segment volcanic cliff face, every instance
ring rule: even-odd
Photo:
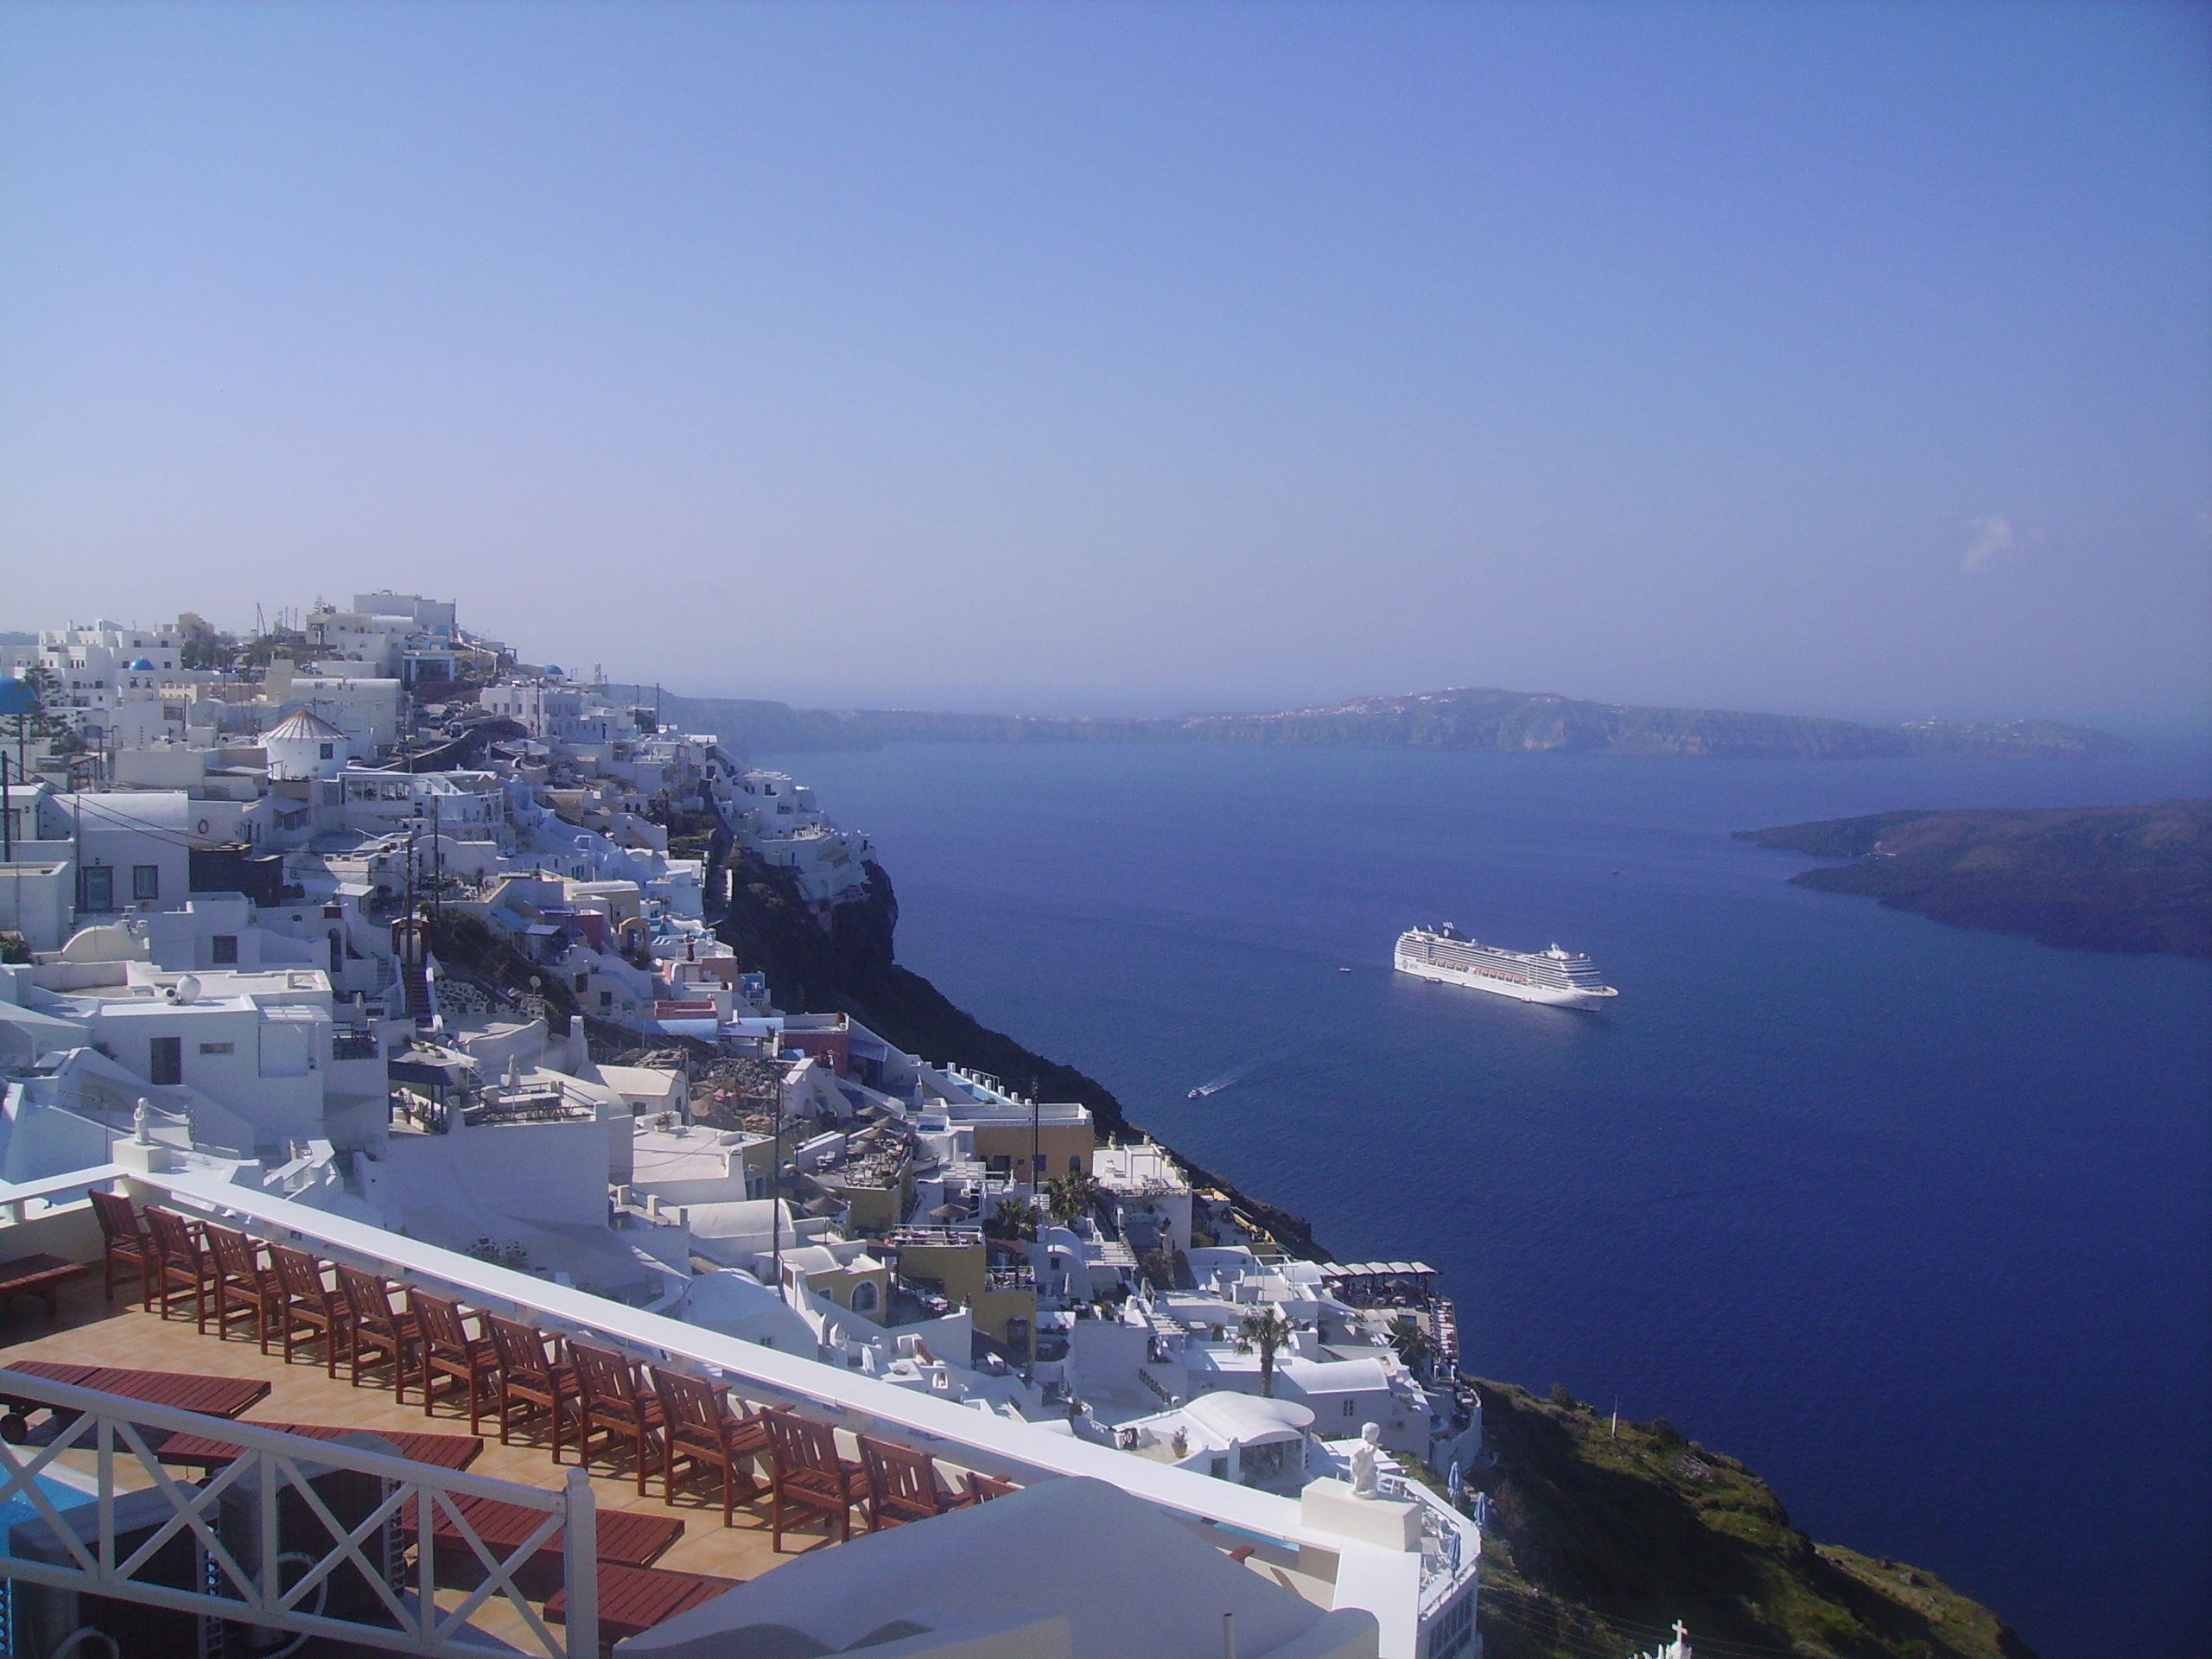
[[[1085,1073],[1034,1053],[1006,1034],[986,1027],[945,997],[929,980],[899,965],[894,958],[898,903],[888,873],[869,860],[865,893],[818,920],[799,896],[790,873],[745,856],[732,870],[730,902],[715,929],[747,968],[766,971],[780,1006],[823,1012],[847,1012],[901,1050],[984,1072],[1037,1099],[1078,1102],[1090,1109],[1100,1135],[1114,1140],[1136,1133],[1112,1091]],[[1242,1192],[1232,1182],[1180,1160],[1196,1185],[1218,1189],[1292,1252],[1318,1260],[1325,1255],[1305,1218]]]

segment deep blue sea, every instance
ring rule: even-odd
[[[1427,1259],[1459,1300],[1467,1369],[1675,1424],[1763,1471],[1814,1536],[1913,1561],[1999,1608],[2048,1659],[2181,1659],[2212,1649],[2207,1474],[2212,1474],[2212,963],[2057,950],[1787,885],[1809,861],[1730,840],[1729,830],[1911,806],[2088,804],[2207,792],[2202,760],[2153,754],[2103,762],[1740,762],[1228,747],[945,745],[768,758],[816,785],[834,817],[873,834],[901,898],[900,957],[988,1023],[1104,1081],[1140,1124],[1256,1192],[1306,1214],[1340,1258]],[[1516,949],[1560,943],[1590,952],[1624,995],[1603,1014],[1567,1014],[1393,975],[1390,943],[1407,925],[1442,919]],[[1187,1090],[1233,1071],[1242,1080],[1199,1103]]]

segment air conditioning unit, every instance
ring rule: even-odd
[[[135,1659],[199,1655],[247,1659],[290,1648],[301,1638],[280,1629],[15,1580],[6,1583],[5,1659]],[[278,1570],[287,1586],[296,1583],[333,1551],[338,1539],[289,1480],[277,1493]],[[251,1571],[263,1560],[259,1471],[251,1470],[225,1491],[216,1505],[212,1529],[233,1559]],[[134,1576],[133,1582],[223,1596],[231,1587],[189,1531],[179,1531]],[[358,1565],[348,1560],[332,1572],[302,1605],[308,1613],[397,1629],[389,1610]],[[352,1531],[385,1500],[390,1484],[378,1477],[302,1462],[296,1466],[340,1528]],[[174,1516],[172,1504],[158,1490],[118,1495],[114,1500],[116,1560],[125,1560]],[[9,1555],[69,1567],[74,1560],[50,1523],[35,1519],[10,1529]],[[390,1520],[360,1546],[365,1557],[396,1592],[405,1588],[402,1538],[397,1522]],[[88,1502],[62,1511],[60,1518],[88,1549],[97,1551],[99,1504]],[[342,1437],[340,1446],[398,1456],[392,1443],[364,1431]]]
[[[118,1656],[194,1655],[210,1651],[219,1626],[203,1616],[18,1580],[8,1582],[8,1659],[103,1659],[110,1650]],[[113,1503],[116,1554],[118,1561],[126,1559],[173,1516],[173,1507],[158,1490],[118,1495]],[[181,1530],[135,1575],[137,1582],[191,1592],[205,1587],[207,1560],[194,1534]],[[9,1554],[14,1559],[65,1567],[76,1563],[52,1522],[33,1519],[10,1529]],[[61,1511],[59,1518],[87,1550],[98,1550],[99,1505],[87,1502]]]

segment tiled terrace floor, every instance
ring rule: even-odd
[[[15,1299],[0,1309],[0,1366],[29,1358],[236,1376],[268,1381],[271,1392],[244,1421],[328,1424],[363,1429],[468,1433],[466,1414],[442,1397],[434,1416],[426,1418],[416,1393],[404,1407],[366,1377],[359,1388],[326,1376],[318,1350],[304,1347],[289,1367],[276,1353],[264,1357],[250,1337],[199,1335],[187,1309],[167,1321],[135,1306],[135,1295],[121,1287],[112,1307],[103,1300],[97,1268],[62,1289],[60,1319],[52,1320],[34,1299]],[[593,1465],[592,1481],[599,1507],[678,1516],[686,1523],[683,1534],[654,1566],[738,1580],[752,1580],[804,1550],[828,1547],[831,1541],[819,1523],[785,1532],[784,1554],[772,1552],[765,1503],[738,1510],[734,1526],[724,1528],[711,1477],[703,1477],[671,1504],[660,1497],[658,1479],[648,1483],[653,1496],[639,1498],[625,1456],[619,1470],[603,1460]],[[468,1472],[549,1490],[559,1490],[573,1465],[573,1449],[561,1466],[552,1463],[540,1424],[537,1443],[501,1446],[493,1429]],[[512,1615],[494,1607],[477,1620],[480,1627],[498,1634]],[[92,1460],[72,1453],[67,1458],[89,1471]]]

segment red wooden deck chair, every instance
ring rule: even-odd
[[[772,1471],[772,1548],[780,1552],[786,1513],[792,1508],[820,1516],[835,1523],[840,1541],[849,1539],[851,1509],[866,1503],[869,1495],[867,1472],[861,1465],[842,1457],[836,1451],[834,1433],[829,1428],[779,1409],[764,1414],[764,1424],[769,1436]]]
[[[158,1248],[150,1232],[126,1197],[93,1190],[89,1194],[102,1233],[104,1244],[104,1290],[106,1301],[113,1303],[118,1265],[136,1270],[140,1281],[143,1304],[150,1309],[156,1299],[156,1270],[159,1257]]]
[[[500,1444],[511,1444],[512,1430],[542,1414],[550,1419],[553,1461],[561,1463],[565,1427],[570,1417],[581,1406],[581,1393],[574,1367],[556,1362],[549,1353],[547,1338],[534,1326],[487,1314],[486,1318],[499,1360],[498,1413]]]
[[[403,1403],[409,1379],[420,1354],[421,1331],[412,1314],[393,1310],[391,1286],[379,1276],[341,1264],[337,1271],[349,1314],[346,1343],[352,1384],[359,1385],[364,1370],[387,1363],[391,1365],[395,1401]]]
[[[602,1561],[597,1570],[599,1627],[603,1654],[615,1643],[639,1634],[736,1587],[744,1581],[652,1567],[631,1567]],[[554,1593],[543,1605],[548,1623],[565,1624],[565,1588]]]
[[[570,1339],[569,1357],[575,1369],[581,1398],[582,1460],[587,1466],[592,1460],[591,1442],[594,1432],[604,1432],[610,1452],[618,1440],[627,1442],[633,1456],[638,1495],[645,1496],[649,1474],[659,1459],[656,1455],[664,1421],[659,1400],[639,1382],[639,1368],[624,1356]]]
[[[768,1433],[759,1414],[740,1415],[731,1408],[727,1394],[715,1384],[656,1366],[650,1369],[665,1419],[664,1442],[664,1491],[671,1502],[677,1491],[679,1464],[715,1471],[719,1479],[725,1526],[732,1524],[736,1503],[752,1500],[762,1489],[753,1468],[768,1455]]]
[[[263,1264],[258,1242],[235,1230],[210,1224],[205,1232],[218,1271],[215,1287],[215,1320],[218,1337],[226,1338],[232,1325],[245,1317],[251,1316],[261,1353],[268,1354],[272,1325],[286,1295],[278,1272]]]
[[[202,1335],[206,1332],[217,1272],[213,1258],[201,1243],[198,1224],[172,1212],[150,1205],[143,1213],[156,1245],[158,1262],[157,1283],[162,1318],[169,1319],[174,1300],[188,1292],[192,1297],[196,1325]]]
[[[340,1354],[353,1316],[351,1304],[341,1291],[327,1286],[322,1261],[304,1252],[281,1244],[270,1246],[286,1294],[279,1314],[284,1359],[289,1365],[300,1338],[321,1341],[327,1376],[334,1380]]]
[[[964,1505],[963,1498],[941,1482],[931,1456],[899,1445],[862,1434],[857,1437],[868,1484],[868,1525],[871,1531],[932,1517]]]
[[[464,1391],[472,1433],[480,1432],[483,1410],[497,1398],[498,1349],[492,1338],[470,1335],[463,1313],[456,1302],[410,1287],[407,1292],[410,1308],[420,1327],[424,1415],[431,1414],[438,1378],[446,1377]]]

